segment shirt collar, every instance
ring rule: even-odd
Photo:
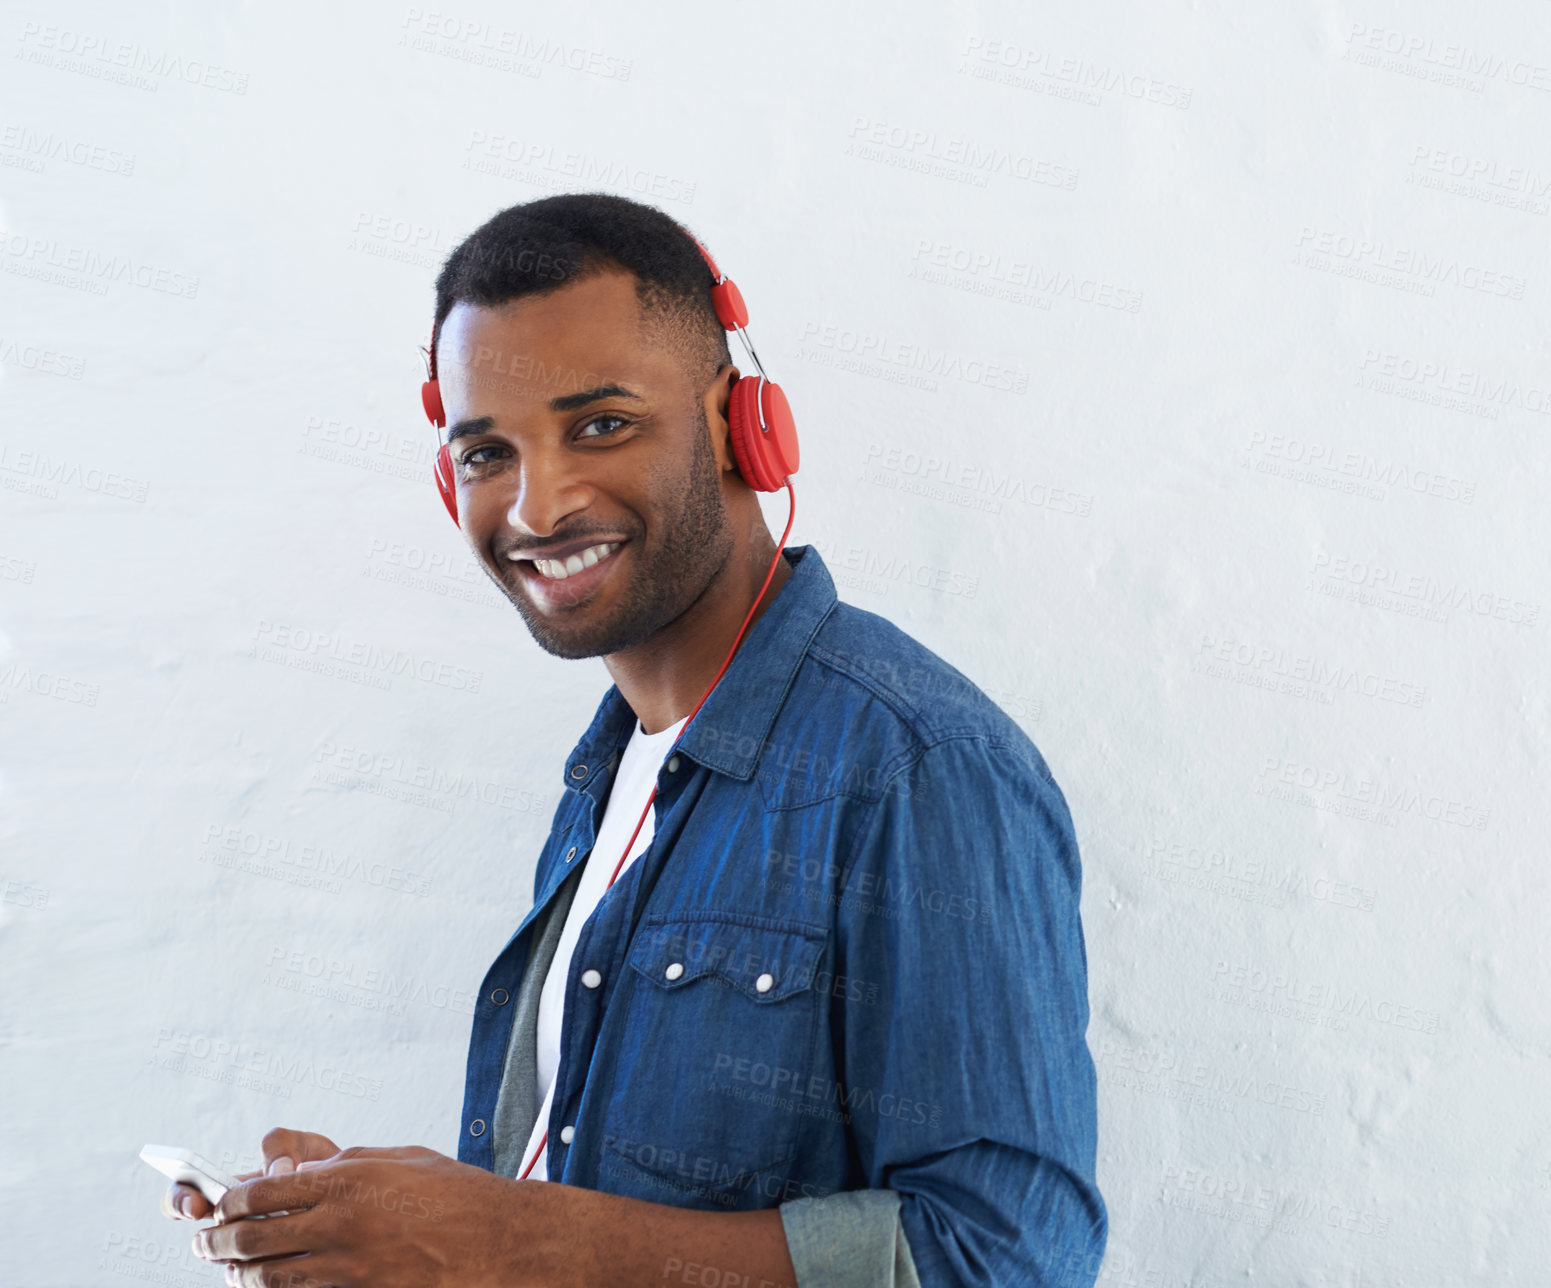
[[[752,778],[760,754],[799,667],[817,630],[838,600],[834,583],[816,548],[810,545],[783,548],[793,571],[755,623],[749,628],[721,679],[682,734],[674,750],[711,769],[745,781]],[[590,725],[568,759],[564,773],[566,787],[581,789],[627,743],[637,718],[616,685],[609,686]]]

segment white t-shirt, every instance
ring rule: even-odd
[[[605,892],[619,856],[655,784],[663,759],[686,722],[687,717],[657,733],[646,734],[638,719],[618,767],[593,849],[587,860],[541,992],[537,1019],[536,1078],[548,1090],[522,1157],[524,1166],[547,1128],[559,1059],[565,987],[580,932]],[[649,846],[655,831],[655,801],[638,833],[616,881],[622,879],[632,863]],[[526,1179],[547,1180],[547,1145]]]

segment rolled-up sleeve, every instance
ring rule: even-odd
[[[791,1200],[779,1208],[798,1288],[921,1288],[899,1214],[900,1196],[892,1190],[865,1189]]]
[[[1096,1279],[1107,1236],[1107,1212],[1095,1180],[1096,1080],[1086,1040],[1088,1017],[1085,946],[1079,918],[1080,864],[1068,807],[1036,752],[979,734],[944,738],[895,771],[864,829],[837,911],[837,969],[867,986],[861,999],[844,1002],[837,1031],[851,1136],[870,1189],[795,1201],[781,1208],[800,1288],[850,1288],[851,1284],[1015,1285],[1087,1288]]]

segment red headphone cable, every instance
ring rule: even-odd
[[[789,516],[784,530],[762,584],[741,625],[724,660],[707,689],[690,713],[674,742],[673,747],[677,746],[684,733],[726,670],[773,576],[777,563],[780,559],[795,516],[795,494],[789,477],[784,483],[789,496]],[[656,796],[656,783],[654,782],[646,803],[638,820],[605,888],[605,894],[618,876]],[[545,1150],[547,1135],[547,1127],[532,1156],[517,1178],[525,1179]]]

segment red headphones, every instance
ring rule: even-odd
[[[731,391],[728,410],[731,446],[741,475],[753,490],[769,492],[780,490],[799,467],[799,452],[794,421],[787,399],[780,387],[767,378],[746,332],[748,309],[736,284],[721,272],[705,247],[690,234],[715,279],[711,293],[716,316],[726,330],[737,332],[759,375],[740,377]],[[446,422],[436,370],[437,326],[433,326],[429,355],[429,378],[422,386],[422,405],[431,423],[440,430]],[[457,501],[449,443],[440,445],[433,468],[437,488],[452,520],[458,522]]]

